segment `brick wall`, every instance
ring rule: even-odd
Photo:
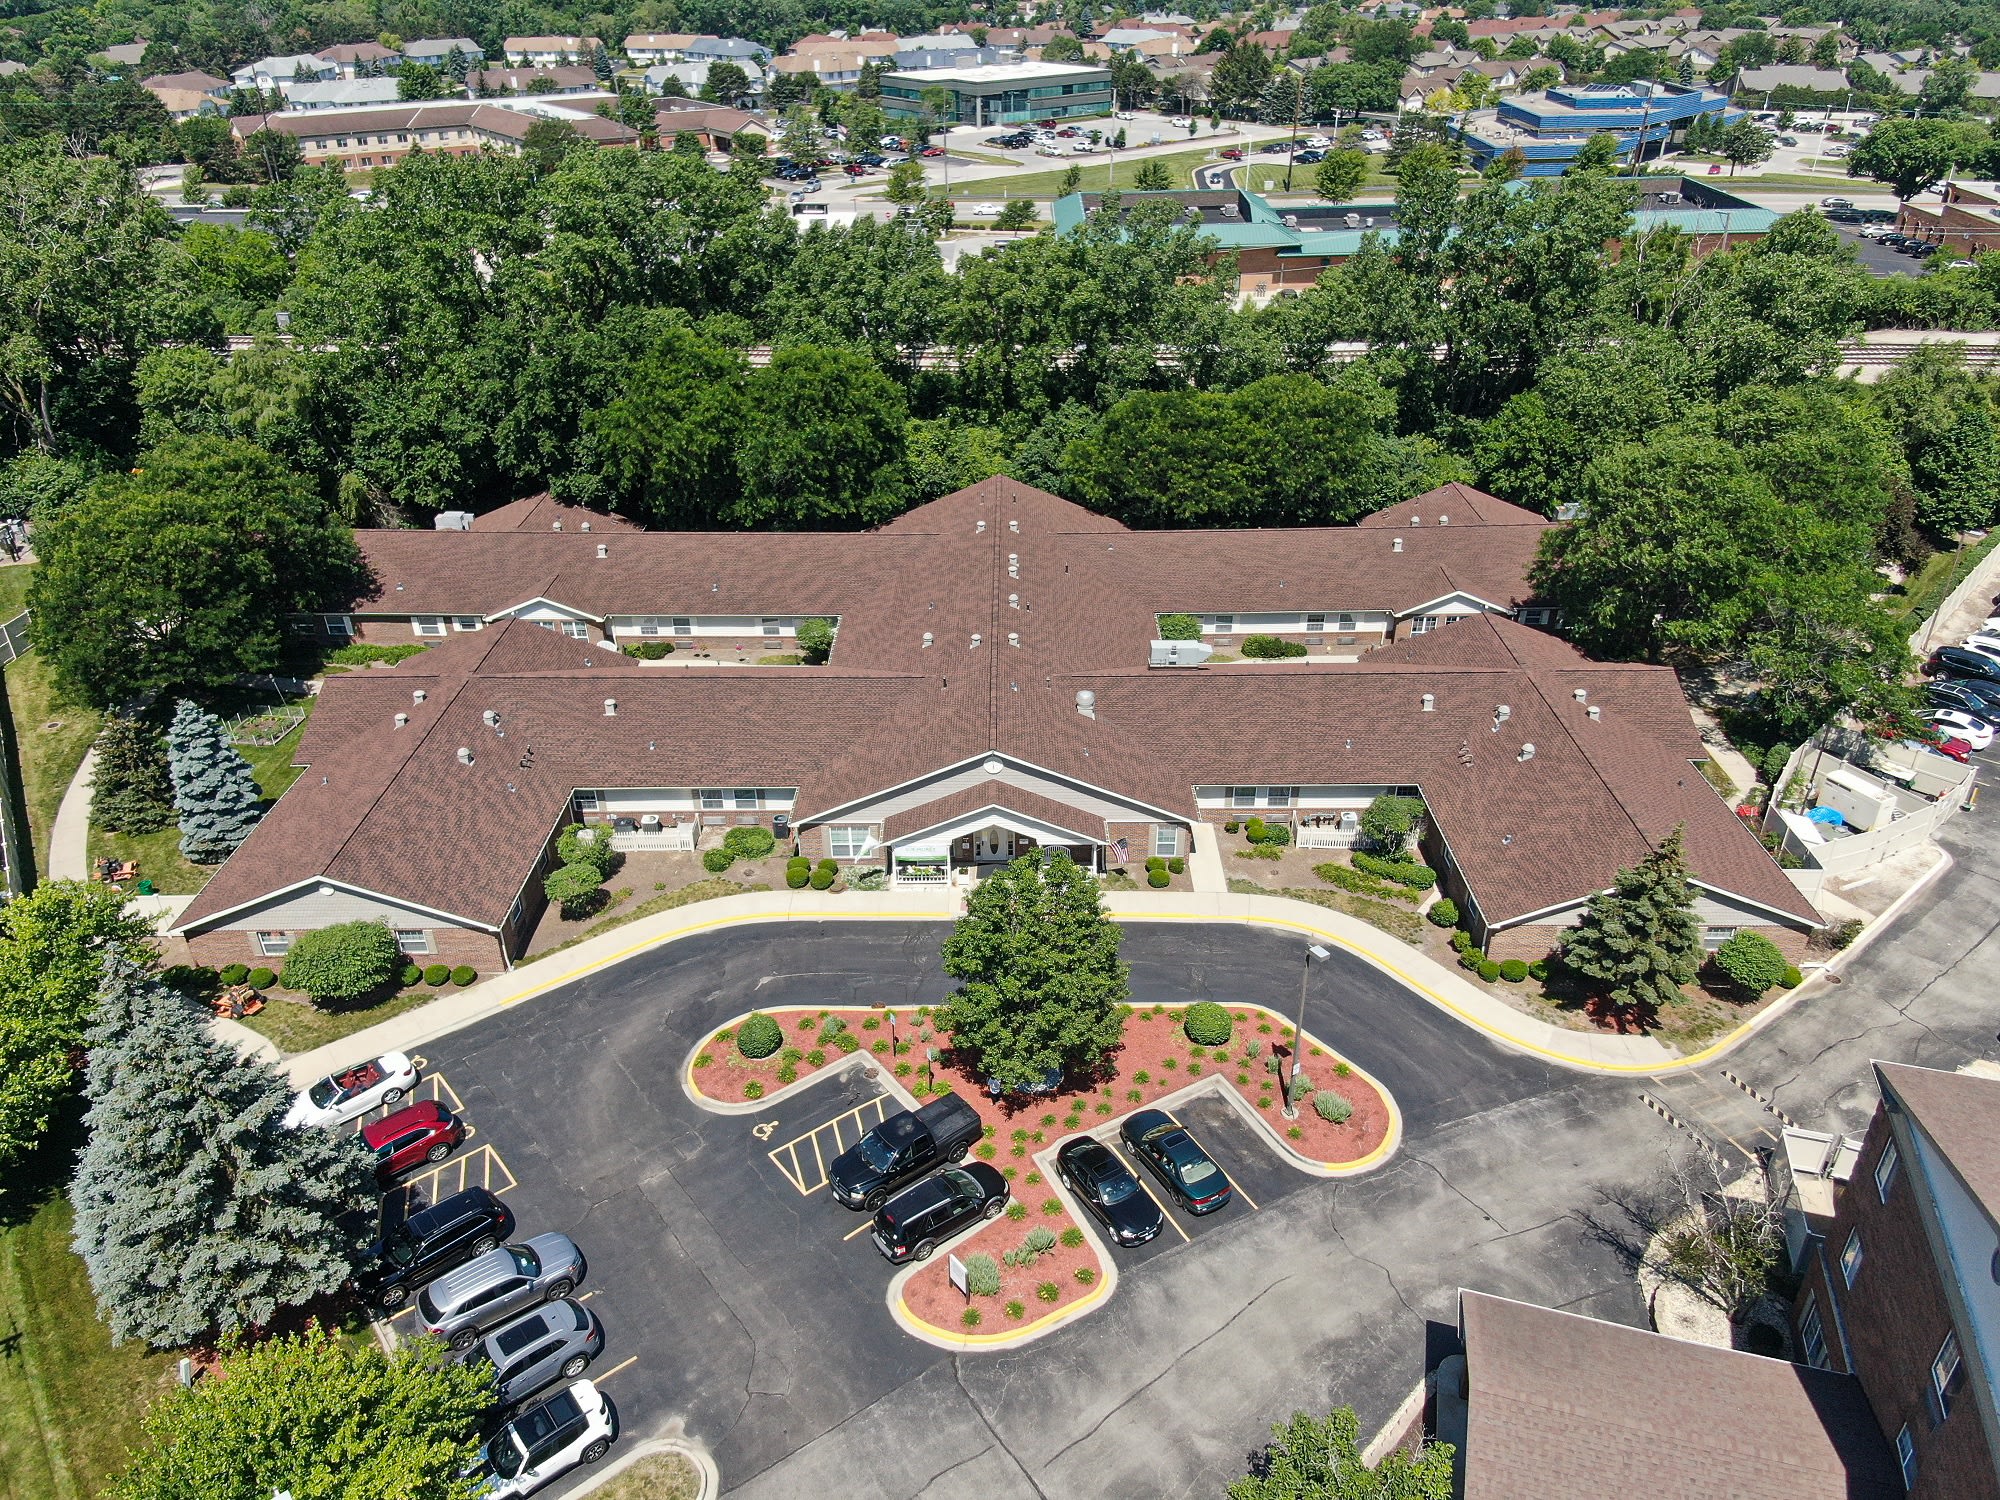
[[[1560,940],[1567,925],[1549,924],[1528,924],[1491,933],[1485,946],[1489,956],[1499,959],[1518,958],[1530,961],[1547,956]],[[1789,928],[1774,926],[1744,926],[1737,930],[1756,932],[1772,941],[1793,965],[1800,965],[1808,950],[1808,934]]]
[[[500,972],[506,967],[498,939],[494,934],[459,927],[435,926],[426,928],[432,935],[433,954],[421,956],[411,955],[408,961],[422,965],[445,963],[452,966],[469,965],[484,975]],[[187,961],[218,968],[238,962],[253,968],[261,966],[279,970],[283,959],[265,956],[259,951],[253,931],[218,929],[189,937],[185,943]]]
[[[1853,1356],[1853,1367],[1889,1443],[1906,1422],[1915,1443],[1919,1470],[1911,1493],[1919,1500],[1965,1500],[2000,1495],[1992,1460],[1971,1391],[1961,1385],[1947,1418],[1934,1426],[1928,1397],[1931,1363],[1951,1326],[1949,1308],[1919,1209],[1907,1154],[1883,1202],[1873,1177],[1890,1137],[1887,1114],[1879,1107],[1864,1137],[1862,1152],[1850,1183],[1839,1191],[1832,1220],[1823,1227],[1824,1255],[1813,1255],[1794,1313],[1794,1328],[1809,1299],[1816,1300],[1832,1368],[1845,1369],[1839,1330],[1842,1319]],[[1863,1256],[1852,1287],[1846,1286],[1838,1262],[1851,1234],[1859,1232]]]

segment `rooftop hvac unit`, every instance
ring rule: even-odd
[[[1156,640],[1152,641],[1149,665],[1153,667],[1194,667],[1203,665],[1213,653],[1213,648],[1194,640]]]
[[[434,516],[434,528],[438,530],[448,530],[469,531],[473,520],[473,513],[464,511],[443,511]]]

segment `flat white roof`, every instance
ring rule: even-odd
[[[888,75],[912,80],[925,85],[955,81],[971,83],[997,83],[1074,78],[1095,74],[1108,76],[1108,69],[1098,66],[1031,61],[960,68],[943,68],[914,73]]]

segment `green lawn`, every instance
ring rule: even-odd
[[[32,650],[5,668],[5,681],[20,748],[23,781],[38,871],[47,870],[50,834],[61,800],[97,733],[101,716],[94,710],[61,701],[54,688],[44,656]]]
[[[195,866],[179,854],[179,829],[174,826],[145,835],[126,835],[91,827],[89,845],[91,860],[106,857],[138,863],[141,877],[152,880],[157,891],[166,894],[193,894],[204,886],[216,867]],[[237,746],[250,765],[264,798],[273,802],[295,781],[302,770],[289,763],[303,733],[303,723],[274,746]],[[308,696],[297,705],[309,712],[317,700]]]
[[[1175,188],[1191,187],[1195,168],[1218,163],[1218,146],[1135,158],[1128,152],[1113,156],[1106,152],[1076,157],[1051,170],[953,184],[951,196],[955,202],[992,201],[1024,197],[1051,199],[1059,195],[1063,179],[1071,164],[1082,170],[1082,191],[1105,191],[1109,175],[1119,190],[1130,190],[1141,166],[1152,161],[1165,165]],[[933,196],[943,196],[942,188],[933,184]]]
[[[0,621],[10,620],[24,609],[27,588],[33,574],[33,565],[21,563],[0,563]]]
[[[60,1188],[77,1144],[74,1124],[58,1132],[0,1196],[0,1496],[7,1500],[90,1500],[104,1492],[138,1439],[138,1419],[148,1404],[173,1378],[173,1357],[148,1353],[140,1342],[113,1348],[107,1329],[98,1320],[83,1263],[68,1248],[73,1214]]]
[[[287,1055],[307,1051],[340,1039],[362,1029],[414,1009],[437,997],[429,990],[411,990],[394,995],[371,1006],[329,1011],[316,1010],[301,1000],[286,999],[275,992],[267,992],[265,1009],[257,1015],[244,1018],[243,1023],[270,1039]]]

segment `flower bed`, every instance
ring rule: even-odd
[[[693,1059],[693,1078],[700,1093],[719,1102],[736,1103],[761,1098],[841,1062],[846,1057],[864,1049],[898,1071],[906,1085],[912,1082],[915,1068],[908,1060],[918,1046],[919,1025],[911,1013],[897,1013],[897,1057],[891,1062],[888,1012],[846,1008],[784,1008],[762,1013],[778,1024],[783,1039],[776,1050],[761,1058],[745,1057],[737,1035],[743,1021],[724,1027],[704,1041]]]
[[[1096,1292],[1104,1273],[1095,1250],[1046,1181],[1027,1182],[1040,1171],[1032,1166],[1019,1175],[1016,1199],[1009,1210],[1025,1210],[1017,1217],[1003,1217],[986,1225],[950,1252],[964,1262],[977,1253],[989,1255],[998,1267],[1001,1287],[997,1293],[971,1296],[969,1306],[978,1316],[968,1320],[968,1298],[950,1283],[948,1255],[938,1254],[905,1282],[901,1298],[911,1315],[943,1332],[1000,1337],[1083,1300]],[[1055,1236],[1053,1245],[1024,1265],[1007,1265],[1004,1253],[1020,1249],[1032,1231],[1040,1228]]]

